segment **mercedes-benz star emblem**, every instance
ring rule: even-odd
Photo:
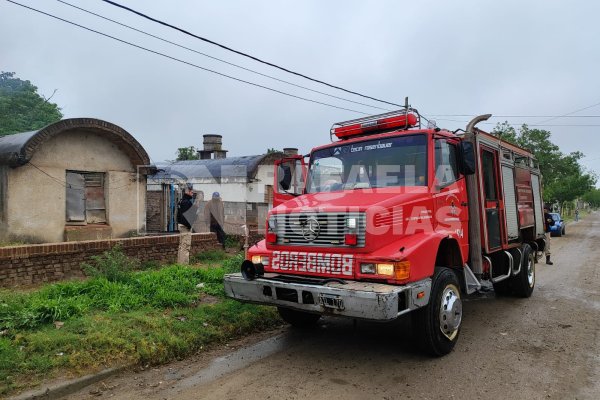
[[[316,218],[312,217],[306,220],[305,224],[303,224],[302,229],[302,234],[305,239],[309,241],[313,241],[319,236],[320,230],[320,225]]]

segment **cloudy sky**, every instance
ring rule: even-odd
[[[540,124],[553,133],[552,139],[565,152],[580,150],[586,155],[583,165],[600,173],[600,118],[589,117],[600,115],[599,65],[600,3],[578,0],[568,1],[435,1],[279,0],[165,1],[117,0],[123,4],[217,42],[315,78],[392,103],[403,103],[405,95],[425,115],[437,120],[439,126],[454,129],[465,126],[469,115],[492,113],[513,124]],[[58,89],[53,100],[61,106],[66,117],[96,117],[116,123],[132,133],[147,150],[155,163],[174,158],[177,146],[201,146],[203,133],[221,134],[230,155],[260,154],[268,148],[298,147],[303,152],[328,141],[331,123],[359,117],[363,114],[304,101],[239,82],[147,52],[0,0],[0,70],[16,72],[20,78],[31,80],[45,96]],[[300,97],[366,113],[377,113],[381,110],[319,94],[240,69],[129,30],[54,0],[15,0],[22,3],[193,64]],[[161,26],[98,0],[67,0],[73,4],[222,60],[283,80],[349,100],[389,109],[388,105],[335,90],[277,70]],[[588,107],[572,115],[582,117],[548,119]]]

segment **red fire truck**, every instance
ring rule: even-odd
[[[438,128],[432,123],[423,128],[418,110],[407,107],[400,111],[334,124],[329,133],[333,142],[313,149],[306,164],[304,155],[286,158],[276,162],[274,207],[268,214],[265,239],[249,249],[240,273],[226,275],[224,282],[227,295],[241,301],[276,306],[284,320],[296,327],[314,326],[322,315],[387,322],[410,312],[425,350],[439,356],[449,353],[455,345],[461,329],[463,297],[492,285],[497,294],[529,297],[534,289],[536,254],[545,247],[541,179],[538,164],[531,153],[474,127],[492,115],[474,117],[465,130],[451,131]]]

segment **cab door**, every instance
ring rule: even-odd
[[[458,241],[463,254],[468,254],[468,222],[467,195],[465,177],[459,172],[458,153],[458,141],[450,138],[435,138],[434,143],[434,160],[435,172],[433,196],[435,211],[436,231],[443,231]]]
[[[303,156],[299,155],[285,158],[275,161],[274,186],[273,197],[273,208],[302,194],[304,190],[307,172],[306,166]]]

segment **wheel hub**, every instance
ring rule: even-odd
[[[462,303],[458,289],[454,285],[450,286],[447,286],[443,292],[441,300],[439,317],[440,321],[440,329],[444,335],[450,340],[454,339],[458,333],[462,318]]]
[[[535,280],[534,262],[531,257],[528,258],[527,271],[527,277],[529,286],[532,287],[534,286]]]

